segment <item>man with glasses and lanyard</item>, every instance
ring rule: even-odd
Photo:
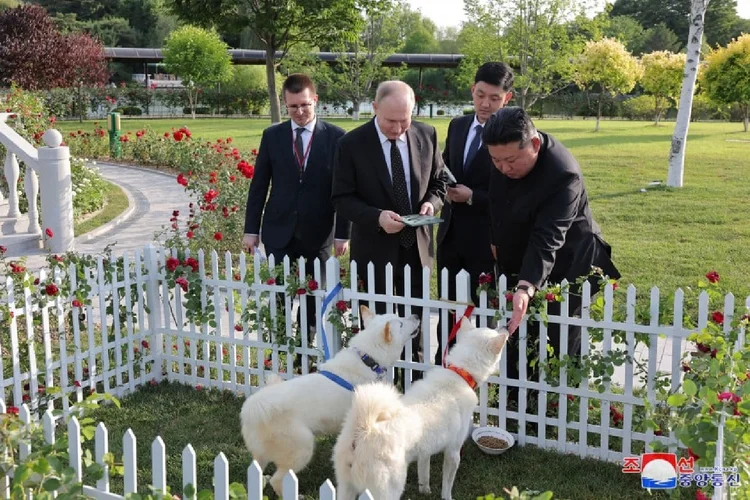
[[[247,252],[254,252],[262,239],[266,255],[272,255],[278,265],[286,254],[294,263],[301,257],[306,259],[311,273],[314,259],[319,258],[322,264],[331,256],[331,246],[337,257],[347,252],[351,223],[343,217],[336,217],[331,197],[333,159],[338,139],[344,135],[344,129],[316,118],[315,109],[318,99],[314,83],[306,74],[292,74],[283,82],[282,93],[291,120],[264,129],[256,161],[254,177],[250,185],[247,202],[243,246]],[[308,328],[315,328],[314,300],[308,300],[307,312]]]

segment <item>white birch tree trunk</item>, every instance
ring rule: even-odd
[[[683,187],[685,152],[689,126],[691,118],[692,103],[699,65],[705,16],[709,0],[691,0],[691,21],[684,75],[677,117],[669,155],[669,165],[667,185],[673,187]]]

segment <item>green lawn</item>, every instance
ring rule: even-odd
[[[76,224],[74,228],[74,233],[77,237],[94,230],[113,220],[125,211],[128,207],[128,198],[124,191],[118,186],[110,182],[106,182],[106,187],[104,191],[105,201],[104,207],[95,215]]]
[[[623,274],[625,283],[634,283],[645,297],[650,286],[657,285],[669,296],[678,287],[691,286],[710,269],[717,270],[725,284],[742,299],[750,293],[750,225],[747,221],[750,192],[750,135],[743,133],[740,123],[692,123],[688,143],[684,189],[650,188],[641,193],[650,181],[666,179],[668,154],[673,124],[656,127],[646,122],[604,121],[600,133],[593,133],[593,120],[538,120],[538,127],[557,136],[573,153],[582,165],[595,219],[601,225],[605,239],[612,243],[615,262]],[[126,131],[149,127],[159,132],[186,125],[192,130],[194,138],[209,139],[232,137],[237,146],[246,151],[258,146],[263,128],[270,124],[265,119],[198,119],[181,118],[160,120],[127,119],[122,122]],[[93,128],[93,121],[83,123],[57,122],[62,131]],[[427,120],[436,127],[441,141],[445,139],[449,118]],[[353,128],[358,122],[340,119],[332,121],[347,129]]]
[[[155,386],[148,386],[123,400],[122,408],[107,407],[97,411],[93,417],[104,422],[108,429],[110,449],[117,458],[121,457],[123,433],[130,427],[135,432],[138,445],[138,485],[145,491],[151,479],[151,442],[160,435],[165,443],[167,454],[167,481],[172,493],[181,493],[181,453],[186,444],[192,444],[197,458],[199,491],[212,488],[213,461],[220,451],[225,454],[230,466],[230,482],[246,483],[246,471],[251,460],[240,435],[239,414],[243,400],[231,393],[214,390],[198,391],[189,386],[165,383]],[[553,491],[556,498],[573,500],[658,499],[668,497],[660,494],[650,495],[640,487],[640,476],[623,474],[619,465],[554,453],[529,446],[522,448],[515,447],[501,456],[485,456],[471,441],[463,449],[463,457],[454,488],[454,499],[465,500],[490,493],[500,496],[505,488]],[[333,438],[319,439],[314,458],[308,468],[299,474],[300,492],[307,498],[317,498],[318,487],[327,477],[336,482],[331,461]],[[432,458],[431,483],[434,498],[440,489],[442,458],[437,456]],[[428,498],[419,494],[416,485],[416,468],[414,463],[410,469],[405,498]],[[674,498],[695,498],[693,489],[682,489]],[[119,477],[112,480],[112,492],[122,492],[122,482]],[[265,494],[272,494],[269,486]]]

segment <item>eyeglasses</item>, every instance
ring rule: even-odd
[[[299,105],[288,105],[286,106],[290,113],[295,113],[301,110],[302,111],[308,111],[315,104],[312,102],[311,102]]]

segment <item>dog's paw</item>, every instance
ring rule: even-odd
[[[427,495],[431,494],[431,489],[429,484],[420,484],[419,486],[419,490],[420,494]]]

